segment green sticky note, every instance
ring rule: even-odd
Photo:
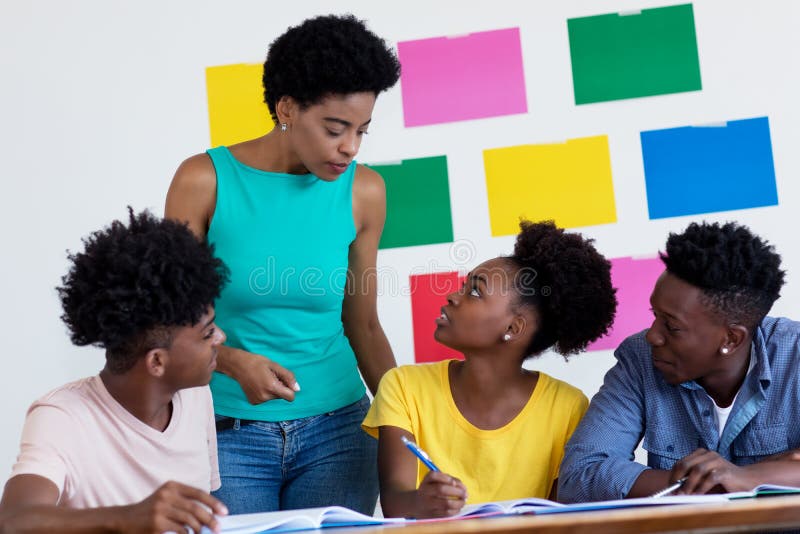
[[[698,90],[702,89],[692,4],[673,6],[643,10],[635,13],[609,14],[571,19],[567,20],[571,55],[575,103],[582,104]]]
[[[386,185],[387,205],[387,213],[385,226],[379,246],[380,249],[440,243],[448,243],[453,241],[453,233],[448,181],[447,160],[445,156],[411,159],[396,163],[367,165],[383,176]]]

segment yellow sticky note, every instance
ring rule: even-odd
[[[562,229],[617,222],[607,135],[568,140],[564,143],[517,146],[483,150],[492,236],[518,234],[520,218],[536,221],[551,219]]]
[[[263,66],[259,64],[234,64],[206,68],[206,79],[211,143],[212,147],[233,144],[258,137],[270,131],[274,125],[266,105],[263,101],[262,72]]]

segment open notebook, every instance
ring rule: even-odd
[[[677,495],[657,498],[650,497],[568,504],[563,504],[540,498],[532,498],[468,505],[456,517],[467,517],[509,514],[547,514],[636,507],[727,502],[727,495]]]
[[[455,516],[440,519],[420,520],[397,518],[383,518],[368,516],[343,507],[336,506],[285,511],[235,515],[219,518],[223,534],[253,534],[263,532],[281,532],[350,526],[435,522],[504,515],[527,514],[537,515],[586,511],[686,504],[719,503],[735,499],[780,494],[800,493],[800,488],[771,485],[761,485],[748,492],[706,495],[674,495],[657,498],[650,497],[569,504],[563,504],[540,498],[531,498],[467,505]],[[203,534],[210,533],[209,529],[204,529]]]
[[[408,522],[401,518],[379,518],[365,515],[343,507],[333,506],[329,507],[314,508],[284,511],[232,515],[219,518],[222,532],[228,534],[251,534],[263,532],[277,532],[335,527],[400,523]],[[204,529],[203,533],[210,533],[209,529]]]
[[[565,505],[544,499],[533,498],[468,505],[457,515],[445,518],[425,520],[418,520],[399,518],[383,518],[368,516],[343,507],[336,506],[285,511],[234,515],[219,518],[223,534],[251,534],[263,532],[281,532],[335,527],[368,525],[436,522],[511,514],[546,514],[566,512],[663,505],[716,502],[727,502],[727,497],[723,495],[693,495],[691,496],[669,496],[656,499],[650,498],[619,500]],[[204,528],[203,533],[210,532]]]
[[[762,484],[749,491],[736,492],[724,494],[728,499],[737,499],[768,496],[773,495],[796,494],[800,494],[800,487],[785,486],[768,484]]]

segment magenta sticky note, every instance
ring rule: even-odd
[[[526,93],[519,28],[508,28],[460,36],[431,38],[398,43],[398,53],[401,66],[401,88],[405,126],[417,126],[522,113],[527,113]]]
[[[665,268],[663,263],[658,257],[648,258],[627,258],[611,259],[612,267],[611,272],[612,284],[617,290],[618,307],[616,316],[613,326],[607,335],[591,344],[586,350],[615,350],[625,338],[650,326],[653,318],[649,300],[654,286],[658,278]]]

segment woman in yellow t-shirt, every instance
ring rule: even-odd
[[[361,426],[380,442],[378,455],[381,503],[385,515],[421,518],[455,515],[465,504],[530,497],[555,497],[556,480],[564,446],[586,410],[588,401],[580,390],[543,373],[522,368],[523,361],[552,347],[562,355],[575,354],[608,331],[616,310],[615,291],[611,284],[609,262],[581,234],[564,232],[551,222],[533,223],[523,221],[512,256],[491,259],[470,272],[461,290],[449,295],[436,322],[436,340],[463,353],[465,359],[395,368],[384,375],[371,408]],[[419,444],[441,471],[430,471],[403,446],[402,436]]]

